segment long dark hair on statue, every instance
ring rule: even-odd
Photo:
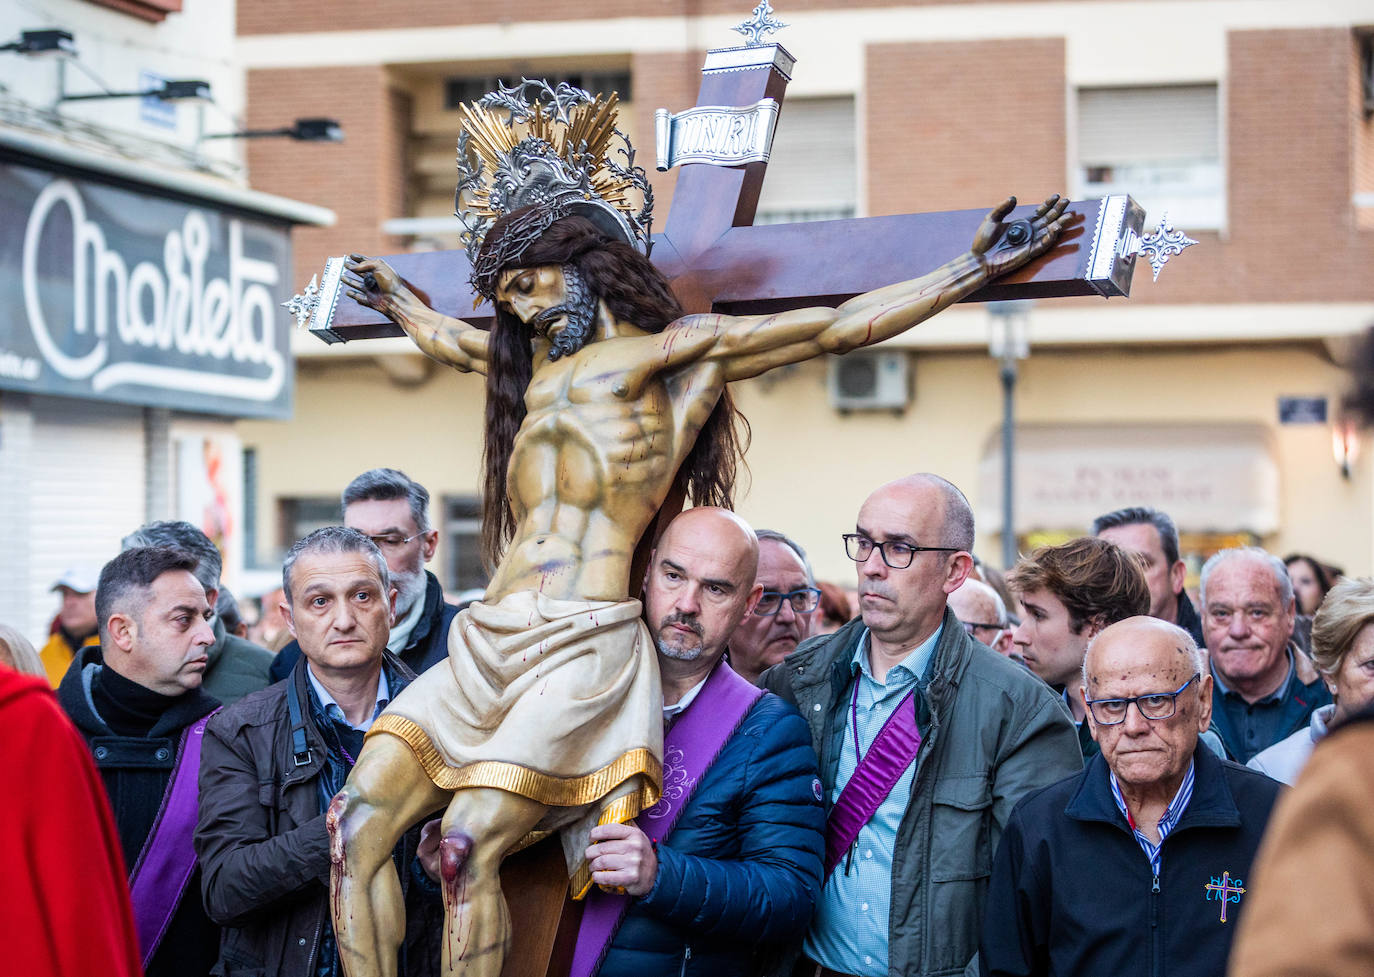
[[[615,317],[655,334],[685,314],[664,277],[647,258],[633,248],[608,237],[586,218],[572,216],[556,221],[507,267],[520,268],[570,264],[577,268],[594,295],[602,299]],[[517,525],[507,494],[507,475],[516,435],[526,415],[525,395],[533,374],[532,328],[518,318],[498,308],[489,341],[486,386],[482,557],[493,572]],[[736,409],[726,388],[697,436],[676,477],[696,504],[730,507],[737,468],[749,439],[748,423]],[[523,212],[518,210],[495,222],[484,240],[483,249],[502,246],[501,237],[507,223]]]

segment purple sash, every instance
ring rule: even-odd
[[[896,707],[858,764],[831,811],[827,823],[824,879],[828,880],[837,865],[856,840],[861,829],[872,817],[919,753],[921,738],[917,724],[913,689]]]
[[[130,877],[131,899],[143,965],[146,970],[175,912],[197,863],[192,841],[198,813],[198,778],[204,731],[212,712],[203,717],[183,733],[178,749],[178,756],[160,809]]]
[[[664,747],[663,792],[659,802],[636,817],[635,825],[656,843],[669,836],[699,782],[754,704],[765,693],[737,675],[723,659],[712,673],[695,701],[667,733]],[[569,977],[590,977],[600,965],[631,902],[629,895],[609,893],[594,886],[587,896]]]

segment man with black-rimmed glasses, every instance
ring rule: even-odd
[[[989,888],[980,958],[983,977],[1022,977],[1079,974],[1141,975],[1163,973],[1224,974],[1234,931],[1254,885],[1250,868],[1280,786],[1276,781],[1219,757],[1198,743],[1212,716],[1212,678],[1196,643],[1181,627],[1142,615],[1108,626],[1091,642],[1082,667],[1082,690],[1091,728],[1101,750],[1080,774],[1028,795],[1013,813],[998,851]]]
[[[764,589],[752,613],[746,616],[729,638],[729,663],[738,674],[755,684],[766,669],[779,663],[814,631],[821,592],[816,587],[811,567],[801,546],[783,533],[773,530],[756,530],[759,547],[759,561],[754,583]]]
[[[1027,793],[1080,769],[1081,757],[1072,725],[1052,691],[1023,668],[976,642],[947,607],[947,596],[962,585],[971,570],[974,527],[970,505],[956,486],[934,475],[920,473],[881,486],[863,503],[853,532],[844,535],[845,552],[857,565],[861,617],[832,634],[809,639],[762,678],[765,687],[796,703],[811,727],[828,812],[825,884],[819,908],[792,974],[810,976],[975,973],[977,944],[992,853],[1014,805]]]

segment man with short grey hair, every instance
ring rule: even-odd
[[[224,925],[218,972],[235,973],[243,961],[252,961],[252,972],[267,977],[339,977],[342,967],[329,914],[330,857],[324,811],[347,779],[375,718],[415,675],[386,650],[395,593],[382,552],[363,535],[343,526],[319,528],[291,547],[283,566],[284,613],[304,652],[287,679],[215,715],[205,733],[196,844],[204,869],[202,890],[207,913]],[[402,902],[408,923],[404,947],[407,974],[432,973],[438,969],[442,913],[437,889],[418,875],[419,827],[411,826],[396,846]]]
[[[392,585],[397,591],[396,616],[387,647],[418,674],[448,657],[447,634],[458,608],[445,602],[440,581],[424,567],[435,555],[439,533],[431,524],[429,512],[430,496],[425,487],[397,469],[377,468],[365,471],[350,482],[340,497],[344,525],[365,535],[380,548],[388,566]],[[288,675],[301,651],[294,640],[282,648],[271,668],[275,680]]]
[[[780,662],[814,631],[820,597],[810,565],[801,546],[784,534],[774,530],[756,530],[758,542],[758,568],[754,583],[763,588],[759,601],[734,631],[729,640],[729,660],[736,673],[755,684],[764,670]]]
[[[1332,701],[1320,677],[1304,683],[1298,666],[1304,653],[1292,643],[1296,609],[1292,586],[1283,562],[1261,548],[1247,547],[1222,550],[1211,557],[1202,568],[1200,591],[1204,634],[1214,680],[1212,724],[1232,757],[1242,763],[1306,725],[1315,709]]]
[[[1225,974],[1233,934],[1256,886],[1250,869],[1280,787],[1274,780],[1216,756],[1197,742],[1212,714],[1212,682],[1197,646],[1183,629],[1153,617],[1135,616],[1106,627],[1091,641],[1082,668],[1082,690],[1093,735],[1101,749],[1081,773],[1028,795],[1015,809],[1001,841],[990,877],[980,959],[983,977],[1026,977],[1154,973]]]
[[[210,619],[216,641],[208,651],[209,659],[203,677],[203,691],[226,705],[268,685],[273,653],[229,632],[217,613]],[[176,547],[194,556],[198,562],[193,574],[205,589],[208,603],[215,609],[221,587],[222,557],[217,547],[203,531],[186,521],[157,521],[143,525],[122,540],[121,549],[162,545]]]

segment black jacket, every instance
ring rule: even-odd
[[[639,977],[643,975],[698,975],[702,977],[726,977],[751,973],[751,957],[803,937],[820,890],[825,824],[815,758],[806,724],[793,706],[767,694],[754,705],[703,777],[670,835],[658,845],[658,873],[653,889],[632,903],[598,973],[600,977]]]
[[[1281,741],[1309,724],[1312,713],[1318,708],[1332,701],[1330,693],[1320,676],[1309,684],[1302,683],[1295,671],[1283,689],[1278,706],[1279,712],[1277,734],[1270,742],[1246,743],[1231,721],[1225,707],[1225,695],[1214,677],[1211,727],[1220,737],[1230,757],[1244,764],[1262,750]],[[1303,653],[1290,645],[1289,654],[1294,657]]]
[[[1232,939],[1247,902],[1243,892],[1225,904],[1226,922],[1221,921],[1222,904],[1211,885],[1222,885],[1225,872],[1230,885],[1247,889],[1253,885],[1251,865],[1281,785],[1275,780],[1216,756],[1200,743],[1194,752],[1195,792],[1177,825],[1164,841],[1158,878],[1112,798],[1105,759],[1098,754],[1081,773],[1028,795],[1013,812],[995,859],[979,952],[983,977],[1098,975],[1224,975]]]
[[[1185,590],[1181,590],[1177,596],[1178,602],[1176,619],[1175,623],[1190,634],[1199,648],[1205,648],[1205,639],[1203,635],[1201,618]]]
[[[458,611],[458,607],[444,602],[442,587],[436,577],[426,570],[427,583],[424,599],[424,610],[411,635],[407,647],[400,652],[399,657],[411,671],[418,675],[448,656],[447,636],[450,624]],[[300,657],[299,643],[294,639],[280,649],[270,667],[270,681],[277,682],[289,675]]]
[[[179,742],[183,730],[218,707],[218,701],[197,689],[179,697],[161,716],[146,736],[117,736],[96,710],[91,690],[104,666],[99,646],[85,646],[79,652],[59,685],[58,700],[91,748],[110,801],[127,869],[132,869],[156,819],[175,764]],[[147,970],[148,977],[190,977],[207,974],[213,965],[219,936],[217,927],[209,920],[199,897],[200,871],[198,867]]]
[[[329,842],[317,781],[325,764],[326,744],[311,715],[306,662],[302,657],[287,679],[251,695],[216,715],[207,726],[200,779],[201,803],[195,843],[203,869],[204,903],[211,917],[225,927],[216,973],[225,977],[312,977],[329,910],[330,861]],[[401,881],[407,905],[406,975],[436,973],[443,913],[437,895],[420,893],[409,872],[419,832],[413,829],[404,837]],[[292,749],[286,690],[288,682],[295,684],[304,719],[310,761],[296,767]],[[388,667],[408,680],[414,675],[388,653]]]

